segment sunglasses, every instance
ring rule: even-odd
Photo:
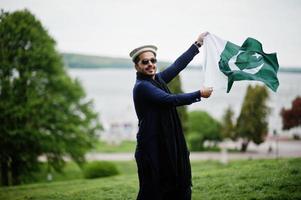
[[[154,64],[158,61],[157,60],[156,58],[152,58],[150,59],[144,59],[140,62],[144,65],[150,64],[149,63],[150,61],[153,65]]]

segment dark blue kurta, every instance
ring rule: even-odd
[[[135,158],[137,163],[140,189],[137,199],[150,199],[154,200],[173,199],[191,199],[190,191],[191,181],[191,173],[189,159],[189,154],[183,134],[181,124],[176,109],[177,106],[188,105],[200,101],[200,94],[199,90],[191,93],[171,94],[166,85],[168,83],[186,67],[189,63],[199,52],[198,48],[193,45],[185,52],[170,66],[163,71],[155,75],[155,80],[138,73],[136,82],[133,91],[133,96],[135,108],[139,123],[139,129],[137,135],[137,145],[135,154]]]

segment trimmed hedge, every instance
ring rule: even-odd
[[[84,167],[83,169],[84,175],[85,178],[90,179],[96,178],[103,177],[113,176],[119,174],[119,172],[115,164],[111,162],[103,161],[92,161],[94,162],[87,163]]]

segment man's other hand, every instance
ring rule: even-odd
[[[210,97],[213,91],[213,88],[211,87],[205,87],[201,89],[201,91],[200,89],[201,97],[206,98]]]

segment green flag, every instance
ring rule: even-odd
[[[205,82],[206,86],[218,86],[227,85],[227,93],[230,91],[234,81],[249,80],[256,80],[264,83],[275,92],[279,85],[277,74],[279,66],[278,63],[276,53],[266,54],[268,53],[263,52],[262,44],[255,39],[251,38],[246,39],[241,47],[228,41],[226,41],[212,34],[210,34],[205,37],[204,49],[205,47],[205,61],[204,65],[205,71]]]
[[[228,83],[227,92],[229,92],[232,86],[234,81],[245,80],[256,80],[264,82],[266,85],[274,91],[276,91],[279,85],[279,82],[277,76],[277,72],[279,67],[276,55],[275,53],[269,54],[264,53],[262,47],[261,43],[255,39],[251,38],[247,38],[241,47],[238,46],[228,41],[221,55],[219,63],[219,67],[222,72],[228,77]]]

